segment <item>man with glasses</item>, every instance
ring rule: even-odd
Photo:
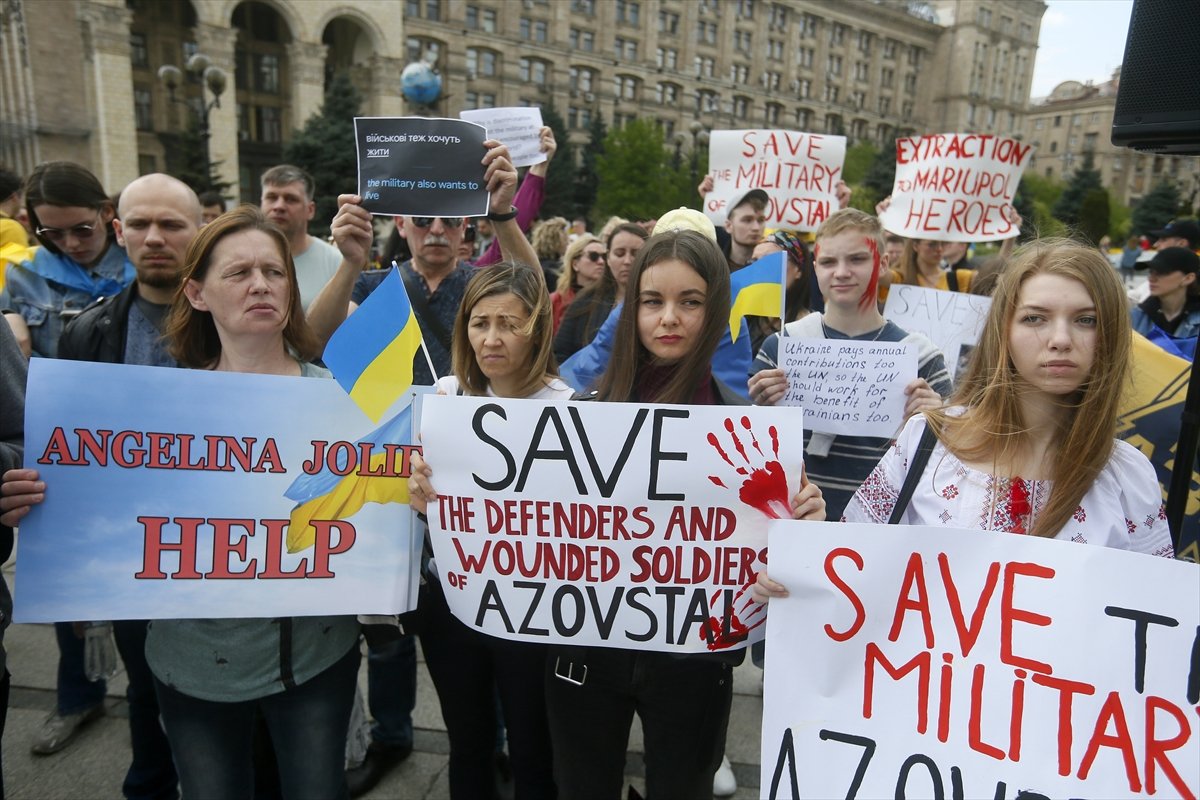
[[[288,239],[294,261],[302,306],[307,310],[319,292],[334,274],[342,260],[342,256],[336,248],[308,234],[308,224],[315,215],[315,181],[306,171],[293,165],[284,164],[275,166],[263,173],[261,180],[261,209],[284,233]]]

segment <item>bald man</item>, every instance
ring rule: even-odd
[[[136,279],[119,294],[96,301],[68,324],[59,340],[58,358],[164,367],[177,367],[161,340],[163,324],[182,278],[186,250],[202,224],[202,208],[196,194],[183,182],[163,174],[150,174],[132,181],[120,195],[119,216],[113,223],[117,237],[135,268]],[[164,798],[177,796],[177,781],[170,746],[160,724],[154,681],[144,655],[147,621],[121,620],[113,622],[114,637],[129,679],[127,692],[132,759],[122,787],[125,798]],[[83,645],[69,624],[56,624],[60,650],[58,689],[61,709],[64,695],[78,691],[82,680]],[[57,712],[48,719],[33,747],[37,755],[60,750],[93,715],[86,712],[67,715]],[[104,695],[103,681],[87,682],[87,691]]]

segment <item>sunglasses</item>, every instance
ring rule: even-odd
[[[411,217],[412,221],[415,226],[422,229],[429,228],[438,217]],[[459,228],[463,223],[465,218],[459,217],[440,217],[445,227],[450,228]]]
[[[599,263],[605,260],[607,254],[605,251],[604,253],[592,251],[585,251],[582,255],[594,263]]]
[[[65,229],[39,226],[34,230],[37,235],[57,244],[64,242],[68,236],[72,237],[77,241],[84,241],[90,239],[97,231],[100,226],[100,218],[98,214],[96,223],[76,225]]]

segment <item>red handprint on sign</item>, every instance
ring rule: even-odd
[[[773,460],[765,453],[753,431],[748,416],[743,416],[739,422],[748,437],[752,447],[765,462],[762,466],[754,466],[731,417],[725,420],[724,427],[729,434],[734,449],[740,457],[742,465],[735,464],[720,442],[716,433],[708,433],[707,440],[727,464],[739,475],[745,477],[741,484],[738,496],[743,503],[760,511],[769,518],[786,519],[791,518],[787,479],[779,459],[779,441],[777,429],[773,426],[768,427],[771,444]],[[721,488],[729,488],[719,477],[710,475],[708,479]]]
[[[766,606],[754,603],[751,596],[745,596],[753,581],[744,586],[733,596],[729,598],[730,589],[721,589],[714,592],[710,602],[710,611],[715,612],[722,594],[726,595],[725,606],[718,615],[711,616],[700,628],[700,638],[706,641],[709,651],[728,649],[746,640],[751,631],[766,621]]]

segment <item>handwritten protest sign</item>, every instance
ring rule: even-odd
[[[26,466],[39,471],[47,486],[44,503],[34,507],[21,524],[15,599],[16,618],[23,622],[95,619],[268,617],[402,612],[415,606],[420,545],[412,536],[408,505],[368,503],[343,519],[315,519],[301,532],[289,528],[297,502],[287,494],[297,479],[333,470],[342,483],[361,479],[405,486],[411,447],[399,443],[373,446],[356,442],[374,427],[333,380],[34,359],[31,365],[26,420]]]
[[[358,160],[358,190],[364,208],[377,215],[449,216],[454,217],[487,215],[490,199],[484,179],[485,169],[482,163],[486,133],[482,126],[461,120],[411,117],[394,118],[374,117],[356,117],[354,121]]]
[[[1019,235],[1019,228],[1003,217],[1002,208],[1012,203],[1022,174],[1033,152],[1033,146],[1019,141],[987,134],[949,133],[898,139],[895,181],[889,208],[879,216],[886,230],[907,237],[962,242],[986,241],[1011,238]]]
[[[949,374],[953,377],[965,368],[982,331],[991,302],[989,297],[958,292],[950,292],[912,285],[892,284],[883,316],[909,333],[920,333],[926,336],[942,351]]]
[[[725,222],[731,210],[750,189],[763,189],[769,198],[766,226],[813,232],[837,207],[835,191],[837,182],[841,179],[846,147],[846,137],[777,130],[723,130],[711,132],[709,148],[709,173],[713,180],[713,188],[704,201],[704,212],[718,227]]]
[[[917,375],[917,352],[913,344],[782,336],[779,340],[780,350],[778,363],[788,377],[788,387],[780,404],[805,408],[805,426],[816,432],[862,436],[892,437],[902,424],[905,400],[904,389]]]
[[[785,409],[659,406],[620,403],[565,403],[461,397],[428,397],[423,406],[421,437],[439,499],[429,507],[429,523],[437,567],[452,613],[471,628],[510,639],[688,653],[740,648],[761,637],[761,617],[748,589],[765,563],[765,531],[769,519],[790,515],[790,499],[799,488],[803,438],[795,413]]]
[[[508,147],[513,166],[523,167],[547,161],[546,154],[540,150],[540,130],[544,124],[539,107],[507,107],[506,108],[463,110],[459,115],[461,119],[481,125],[486,129],[487,137],[499,141]]]
[[[894,797],[1015,798],[1195,798],[1200,788],[1197,654],[1200,650],[1200,570],[1193,564],[1106,548],[1032,537],[935,528],[782,522],[771,525],[770,575],[789,589],[790,597],[770,601],[762,735],[762,796],[772,798]]]

